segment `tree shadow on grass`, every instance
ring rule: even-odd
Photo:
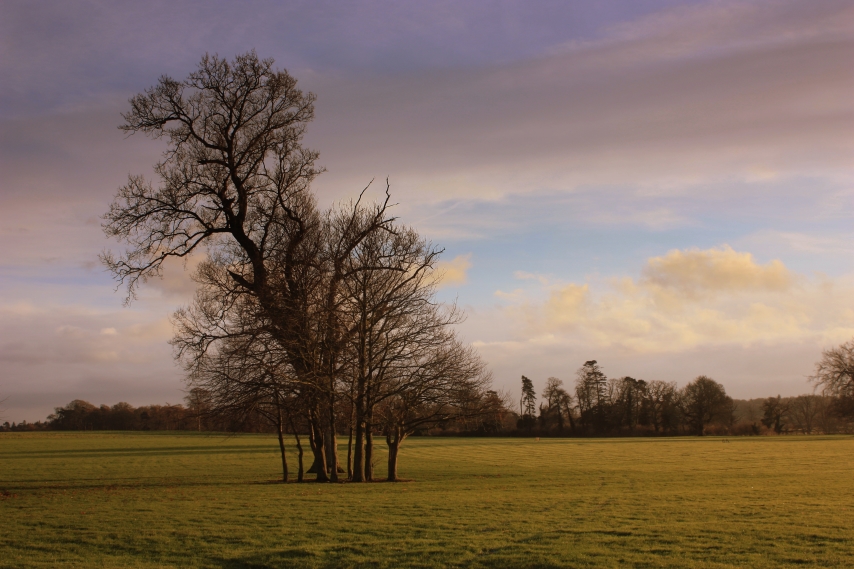
[[[517,559],[497,559],[493,560],[478,560],[478,562],[468,565],[470,567],[489,569],[566,569],[568,565],[549,562],[536,561],[528,563]]]
[[[201,446],[197,447],[187,446],[158,447],[148,448],[117,447],[111,448],[58,449],[46,450],[42,449],[23,451],[9,451],[3,453],[3,459],[26,459],[24,460],[59,458],[100,458],[113,456],[123,458],[138,456],[154,457],[159,456],[168,456],[232,454],[274,454],[278,449],[269,445],[219,445],[217,446]]]
[[[228,559],[221,562],[222,569],[280,569],[291,568],[298,569],[304,567],[317,567],[314,553],[308,550],[299,548],[289,548],[273,553],[254,555],[246,558]]]
[[[456,560],[446,555],[432,556],[423,552],[415,552],[402,556],[398,553],[384,557],[381,546],[367,547],[371,551],[371,555],[367,555],[360,548],[344,546],[319,555],[315,552],[300,548],[291,548],[269,553],[242,558],[222,560],[221,569],[295,569],[310,568],[333,569],[344,567],[356,569],[399,568],[427,569],[442,567],[467,567],[483,569],[565,569],[567,565],[541,560],[526,560],[515,557],[492,558],[488,555]]]
[[[125,481],[112,483],[102,483],[100,479],[56,480],[17,480],[12,483],[4,484],[2,490],[8,492],[33,493],[57,491],[103,491],[108,492],[162,489],[166,488],[171,489],[209,487],[242,487],[264,485],[283,485],[282,480],[253,480],[249,481],[219,480],[195,481],[157,478],[150,480],[141,480],[137,478],[130,478]],[[298,484],[294,481],[289,481],[287,485]]]
[[[209,487],[241,487],[275,485],[292,486],[337,485],[386,484],[388,480],[382,479],[364,483],[354,483],[343,479],[337,483],[317,482],[313,477],[298,483],[293,477],[286,483],[280,479],[248,480],[219,480],[212,478],[207,480],[154,477],[130,477],[124,478],[112,477],[113,483],[104,483],[101,478],[55,479],[20,479],[8,482],[0,489],[6,492],[33,493],[57,491],[123,491],[146,490],[167,488],[171,489]],[[399,484],[414,483],[416,479],[399,479],[390,484]]]

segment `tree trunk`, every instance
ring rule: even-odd
[[[395,443],[389,442],[388,447],[388,472],[387,481],[392,482],[398,481],[397,472],[397,454],[398,456],[399,443]]]
[[[353,445],[354,435],[352,421],[349,430],[348,442],[347,463],[347,474],[348,480],[353,481]]]
[[[353,453],[354,431],[354,426],[357,415],[354,397],[355,385],[356,382],[351,382],[350,393],[350,411],[348,441],[347,464],[347,472],[348,480],[353,481],[354,476],[353,467]]]
[[[309,425],[309,432],[308,439],[310,446],[310,450],[312,451],[313,461],[307,472],[310,473],[317,473],[317,460],[316,441],[314,436],[314,432],[313,428]]]
[[[576,430],[571,407],[568,405],[566,405],[566,410],[567,416],[569,420],[571,433],[574,435]]]
[[[291,427],[295,438],[298,454],[298,466],[297,481],[301,483],[304,481],[304,473],[303,450],[299,435],[291,420]]]
[[[314,421],[310,419],[309,426],[310,430],[309,439],[314,458],[314,462],[309,471],[315,473],[317,482],[326,482],[330,481],[327,471],[326,452],[325,443],[322,429],[318,428]]]
[[[365,481],[369,482],[373,481],[373,459],[372,455],[373,447],[373,439],[372,426],[370,422],[367,422],[365,426],[365,459],[364,463],[365,475]]]
[[[338,475],[341,470],[338,459],[337,440],[337,435],[334,429],[327,433],[326,442],[326,458],[327,470],[330,474],[330,482],[336,482],[340,481]]]
[[[281,411],[279,408],[277,424],[278,430],[278,439],[280,448],[283,473],[283,482],[287,483],[289,477],[285,446],[283,434],[283,423]]]
[[[330,373],[328,420],[327,447],[327,468],[329,469],[331,482],[339,482],[338,474],[340,469],[337,444],[335,400],[334,380],[332,378],[332,373]]]
[[[361,482],[365,481],[365,457],[364,450],[365,442],[364,437],[365,433],[364,400],[363,389],[360,385],[359,393],[357,393],[354,406],[355,418],[355,444],[353,460],[353,471],[350,479],[355,482]]]
[[[398,455],[400,445],[402,441],[401,438],[401,430],[398,426],[394,428],[390,429],[386,436],[386,440],[388,447],[388,471],[387,482],[394,482],[398,481],[397,469]]]
[[[365,481],[365,465],[364,442],[364,424],[357,422],[355,430],[355,444],[353,460],[353,470],[351,480],[355,482],[361,482]]]

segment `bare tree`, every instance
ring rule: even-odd
[[[673,429],[676,425],[676,418],[677,388],[675,383],[664,382],[659,380],[652,380],[647,384],[646,395],[646,400],[649,407],[649,418],[656,433],[662,430]]]
[[[833,397],[822,396],[818,406],[818,412],[816,417],[818,430],[824,434],[833,434],[841,432],[850,432],[850,423],[847,423],[839,413]]]
[[[547,402],[547,406],[546,410],[549,420],[556,419],[559,433],[563,433],[565,417],[569,421],[572,429],[574,432],[574,422],[571,410],[572,404],[571,397],[563,387],[563,382],[559,379],[555,377],[549,377],[543,392],[543,396]]]
[[[348,371],[349,383],[344,390],[350,399],[353,420],[352,477],[354,481],[372,480],[372,465],[374,422],[374,409],[394,393],[388,386],[406,364],[410,355],[428,344],[434,330],[441,330],[459,321],[460,317],[453,306],[443,312],[434,300],[436,279],[435,264],[441,251],[422,239],[413,229],[389,225],[389,231],[370,233],[354,248],[345,263],[341,290],[343,323],[348,344],[344,364]]]
[[[189,409],[191,410],[197,421],[197,430],[202,431],[202,419],[211,414],[211,401],[210,392],[203,388],[197,387],[192,387],[187,393],[185,400]]]
[[[486,390],[491,382],[491,376],[486,370],[484,363],[470,347],[465,347],[449,333],[441,330],[441,338],[431,349],[410,353],[408,360],[389,382],[388,395],[377,408],[378,415],[388,446],[388,481],[398,481],[397,469],[400,446],[407,437],[421,428],[461,416],[483,415]]]
[[[314,94],[304,94],[296,88],[296,80],[285,71],[273,71],[273,60],[259,60],[253,51],[229,61],[205,54],[198,69],[182,82],[163,75],[157,86],[131,99],[132,110],[123,116],[126,122],[121,129],[129,133],[141,132],[156,138],[166,138],[170,144],[163,160],[154,166],[161,183],[156,189],[141,176],[131,176],[105,216],[104,232],[127,243],[129,248],[118,257],[109,252],[102,255],[106,265],[133,295],[139,282],[160,274],[163,262],[170,257],[186,257],[205,243],[247,270],[233,273],[235,281],[267,303],[273,302],[266,291],[269,269],[266,262],[274,245],[275,228],[293,236],[285,245],[294,245],[306,233],[306,215],[295,201],[304,201],[309,183],[320,171],[314,164],[318,154],[299,145],[307,123],[313,118]],[[212,240],[216,235],[230,238]]]
[[[424,240],[412,229],[391,224],[385,232],[372,232],[354,248],[344,270],[342,305],[349,344],[345,352],[350,381],[342,390],[351,399],[353,420],[352,477],[354,481],[371,480],[373,476],[373,437],[376,431],[382,431],[389,447],[389,480],[396,480],[398,450],[403,440],[415,430],[456,417],[469,417],[485,413],[484,401],[488,399],[493,412],[494,400],[485,397],[482,388],[489,379],[474,351],[459,345],[450,328],[463,318],[454,305],[444,306],[435,301],[437,275],[435,265],[440,251]]]
[[[823,351],[821,360],[817,362],[815,371],[809,380],[821,388],[823,394],[834,398],[835,408],[841,417],[854,417],[854,339],[835,348]]]
[[[168,140],[168,149],[155,168],[160,183],[156,188],[140,176],[131,176],[105,215],[104,232],[128,245],[121,254],[103,253],[102,260],[119,281],[127,285],[128,300],[132,299],[139,284],[160,275],[163,262],[170,257],[185,258],[204,249],[217,270],[201,276],[210,294],[221,296],[222,313],[208,315],[214,329],[217,316],[223,319],[233,305],[252,312],[252,318],[286,355],[289,367],[305,388],[311,441],[320,480],[327,480],[326,451],[335,449],[335,376],[341,337],[336,314],[337,288],[343,278],[342,263],[365,236],[391,222],[386,213],[388,198],[364,217],[357,201],[349,211],[321,216],[308,186],[321,170],[315,164],[318,154],[300,145],[307,124],[313,117],[315,95],[302,93],[288,72],[274,70],[272,60],[259,60],[253,51],[228,62],[215,56],[204,56],[198,69],[181,82],[162,76],[157,86],[133,98],[122,129]],[[215,335],[201,334],[201,345],[211,345],[228,326],[221,326]]]
[[[297,316],[305,321],[300,342],[284,343],[269,332],[274,327],[254,296],[239,293],[224,264],[213,259],[201,264],[195,278],[200,284],[193,306],[175,313],[179,331],[174,342],[193,382],[219,393],[220,407],[234,406],[262,413],[269,405],[281,415],[282,407],[277,403],[296,395],[307,418],[308,439],[316,460],[312,467],[321,481],[328,470],[332,481],[337,475],[337,456],[330,451],[343,416],[355,423],[355,452],[348,452],[348,470],[355,481],[370,480],[374,409],[382,405],[385,413],[378,423],[395,450],[413,428],[472,413],[472,409],[460,410],[459,371],[472,352],[452,348],[455,342],[449,327],[462,318],[454,306],[446,307],[434,301],[436,276],[434,267],[439,251],[421,239],[413,230],[388,224],[383,230],[367,232],[354,247],[339,248],[350,227],[360,228],[372,222],[375,211],[356,204],[325,215],[317,234],[329,242],[316,247],[318,261],[303,271],[314,284],[301,287],[307,295]],[[311,374],[297,373],[293,364],[316,358]],[[401,403],[407,410],[404,419],[392,409],[401,409]],[[294,359],[291,354],[295,349],[309,355]],[[431,370],[444,370],[445,374],[427,373]],[[285,413],[292,421],[292,406]],[[278,278],[278,272],[271,272],[271,280]],[[447,391],[457,389],[452,399]]]
[[[789,413],[796,429],[805,434],[812,434],[817,427],[818,421],[822,406],[824,403],[822,396],[814,395],[802,395],[789,400]]]
[[[191,395],[202,400],[206,408],[206,416],[223,420],[237,430],[254,415],[260,415],[276,428],[282,461],[283,481],[287,483],[289,475],[284,436],[290,418],[300,410],[295,395],[298,385],[287,358],[278,344],[263,331],[246,311],[239,311],[232,307],[230,318],[215,317],[212,322],[210,316],[222,310],[221,299],[215,295],[196,294],[194,306],[177,311],[173,320],[176,326],[176,333],[172,340],[177,356],[184,364]]]

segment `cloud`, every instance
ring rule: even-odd
[[[60,406],[75,398],[82,398],[101,403],[114,403],[121,400],[130,401],[137,405],[161,401],[165,393],[174,400],[180,400],[181,372],[172,359],[171,349],[167,342],[173,333],[171,325],[163,312],[141,308],[142,301],[135,308],[107,310],[78,305],[44,302],[40,304],[19,302],[10,304],[0,304],[0,366],[4,370],[0,379],[0,396],[9,396],[7,420],[33,420],[44,418],[53,407]]]
[[[854,108],[849,95],[854,85],[849,69],[854,43],[850,5],[833,1],[806,5],[794,3],[706,3],[615,28],[594,42],[572,43],[549,55],[498,66],[369,79],[335,76],[320,79],[317,88],[323,110],[308,137],[324,150],[324,161],[330,171],[318,181],[324,191],[340,191],[355,171],[389,174],[397,192],[420,204],[462,199],[493,200],[505,195],[547,191],[576,192],[597,189],[597,193],[645,191],[650,196],[691,192],[711,179],[721,184],[716,193],[737,196],[733,181],[773,181],[808,172],[842,173],[850,179]],[[670,225],[683,219],[680,212],[660,207],[649,223]],[[607,202],[597,215],[610,215]],[[366,131],[371,133],[371,144],[364,144]]]
[[[591,279],[585,283],[555,283],[533,280],[541,285],[532,293],[546,292],[546,297],[538,302],[530,295],[496,293],[506,303],[501,310],[509,322],[507,329],[521,332],[499,341],[614,347],[633,353],[678,353],[704,346],[729,345],[752,346],[804,341],[834,343],[854,336],[854,284],[844,279],[809,278],[791,273],[778,259],[761,265],[748,253],[722,247],[703,250],[694,249],[672,251],[663,256],[648,259],[638,278]]]
[[[797,2],[776,2],[764,1],[740,2],[729,0],[676,7],[670,10],[655,12],[634,20],[610,25],[606,39],[571,43],[565,47],[569,50],[609,49],[615,44],[631,45],[633,49],[625,52],[636,60],[663,59],[676,59],[710,55],[749,47],[772,46],[796,42],[823,41],[847,37],[851,31],[850,17],[854,17],[854,10],[847,2],[836,0],[819,1],[808,5]]]
[[[743,237],[740,241],[751,248],[764,250],[778,249],[782,248],[794,253],[805,254],[813,257],[821,255],[828,255],[837,259],[844,258],[850,258],[853,252],[851,246],[854,241],[854,234],[848,229],[832,235],[818,235],[801,232],[767,229],[761,229]]]
[[[121,362],[130,366],[151,363],[169,352],[166,342],[171,337],[172,329],[168,319],[154,314],[129,310],[110,312],[70,306],[48,306],[22,313],[19,306],[0,306],[0,363],[25,363],[35,366],[50,363],[70,366],[108,361]]]
[[[207,259],[206,254],[194,254],[180,259],[171,257],[163,264],[161,277],[153,278],[146,282],[145,291],[141,291],[141,295],[148,295],[152,291],[157,291],[162,299],[183,302],[188,301],[196,291],[198,285],[192,278],[199,265]]]
[[[440,287],[445,287],[462,285],[466,283],[468,279],[468,271],[472,265],[471,260],[472,254],[457,255],[454,259],[446,262],[439,262],[437,269],[440,275],[439,284]]]
[[[774,260],[765,265],[756,264],[751,254],[746,252],[737,253],[728,244],[718,249],[701,250],[695,249],[684,251],[674,250],[661,257],[650,258],[643,272],[643,277],[648,284],[679,292],[686,296],[696,296],[706,293],[765,290],[772,291],[782,291],[793,285],[793,277],[780,260]]]

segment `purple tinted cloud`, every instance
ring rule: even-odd
[[[117,91],[139,91],[164,73],[182,76],[204,52],[218,52],[226,57],[255,47],[263,57],[274,56],[281,65],[301,71],[381,74],[415,72],[421,69],[493,65],[536,56],[564,42],[595,38],[603,27],[681,3],[670,0],[623,0],[605,3],[544,1],[538,2],[434,2],[402,3],[390,1],[336,2],[277,2],[270,0],[255,0],[237,3],[220,1],[153,2],[4,2],[0,10],[0,65],[5,79],[0,90],[0,112],[5,115],[36,112]]]

